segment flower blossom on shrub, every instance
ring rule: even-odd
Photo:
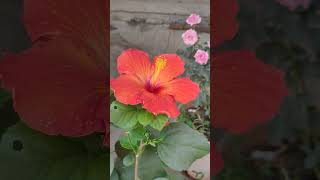
[[[208,52],[204,51],[205,50],[198,49],[195,54],[194,57],[196,62],[199,64],[203,65],[207,63],[209,59],[209,55]]]
[[[26,124],[32,128],[50,135],[78,136],[82,136],[98,132],[109,132],[108,115],[106,98],[108,89],[106,85],[109,80],[108,77],[109,60],[108,47],[109,46],[108,37],[109,31],[105,28],[109,22],[108,13],[106,9],[107,5],[107,1],[103,0],[94,0],[90,1],[86,0],[57,0],[53,1],[49,0],[29,0],[24,2],[24,21],[29,35],[33,43],[32,47],[18,54],[7,54],[0,62],[0,78],[4,87],[10,90],[13,94],[14,106],[15,110]]]
[[[191,14],[186,20],[186,23],[192,26],[196,24],[199,24],[201,21],[201,17],[197,14],[193,14],[195,13]]]
[[[275,0],[277,1],[282,5],[288,7],[288,9],[292,11],[298,8],[299,7],[304,7],[302,8],[306,9],[310,6],[311,0]]]
[[[277,69],[270,65],[265,64],[256,58],[255,53],[247,50],[242,50],[238,51],[230,51],[216,52],[212,55],[213,63],[212,69],[213,73],[212,83],[214,88],[212,88],[212,99],[211,103],[213,106],[214,114],[212,126],[218,128],[223,128],[235,133],[239,133],[244,132],[249,129],[269,120],[275,115],[282,101],[283,97],[287,95],[287,90],[283,73]],[[238,28],[236,17],[238,10],[238,5],[236,0],[217,0],[213,2],[213,11],[212,25],[214,33],[213,40],[213,44],[220,45],[223,41],[232,39],[236,33]],[[263,106],[260,105],[262,102]]]
[[[153,63],[151,63],[148,54],[140,50],[134,49],[128,49],[117,58],[119,77],[112,79],[110,85],[117,100],[122,103],[133,105],[142,104],[142,107],[155,114],[165,114],[171,117],[176,117],[179,115],[179,111],[176,105],[176,101],[185,104],[195,99],[198,95],[200,90],[198,84],[194,83],[188,78],[178,78],[176,77],[184,73],[184,62],[177,54],[165,54],[159,55],[154,58]]]
[[[212,70],[212,77],[211,106],[213,110],[213,116],[211,121],[211,125],[216,128],[222,128],[234,133],[241,133],[245,131],[269,120],[273,117],[278,110],[283,99],[287,94],[287,90],[284,79],[284,74],[272,66],[268,65],[257,59],[254,52],[241,50],[243,51],[233,51],[215,52],[212,56],[213,61]],[[238,28],[238,24],[236,19],[239,8],[236,0],[214,0],[213,5],[211,22],[213,30],[213,44],[216,46],[227,40],[231,40],[237,32]],[[222,162],[218,161],[220,164],[222,167]]]
[[[185,44],[188,45],[194,45],[198,40],[198,35],[196,31],[192,29],[190,29],[186,31],[182,34],[182,38]]]

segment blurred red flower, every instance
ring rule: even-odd
[[[271,119],[277,111],[282,101],[283,97],[287,95],[287,89],[284,80],[284,74],[275,68],[262,62],[256,58],[255,53],[245,50],[236,51],[213,52],[212,58],[213,62],[212,70],[213,74],[212,80],[213,86],[212,90],[213,94],[212,98],[213,112],[212,126],[216,128],[223,128],[235,133],[241,133],[255,126]],[[217,0],[213,2],[213,16],[212,20],[213,28],[213,44],[217,45],[226,40],[232,39],[236,33],[238,28],[236,17],[238,10],[238,6],[236,0]]]
[[[188,78],[178,78],[176,77],[184,73],[184,62],[177,54],[163,54],[155,57],[152,65],[149,56],[145,52],[135,49],[128,49],[117,58],[119,77],[111,80],[110,86],[113,91],[116,98],[119,102],[132,105],[141,104],[146,109],[156,115],[159,114],[165,114],[173,118],[179,116],[179,111],[176,105],[176,101],[185,104],[195,99],[198,95],[200,90],[198,84],[194,83]],[[184,90],[188,89],[187,94]]]
[[[107,90],[106,85],[109,81],[107,77],[109,67],[107,50],[109,42],[107,36],[109,32],[106,28],[108,22],[107,1],[103,0],[67,0],[29,0],[24,2],[24,20],[29,34],[33,43],[31,48],[19,54],[8,54],[4,59],[0,60],[0,78],[6,88],[11,89],[13,94],[15,110],[19,113],[21,119],[31,127],[44,133],[52,135],[61,134],[67,136],[80,136],[90,134],[94,132],[105,132],[107,128],[106,117],[106,98]]]
[[[271,119],[277,111],[282,101],[283,97],[287,95],[287,90],[284,79],[284,74],[272,66],[264,64],[256,58],[255,53],[246,50],[244,51],[233,51],[217,52],[213,51],[212,59],[213,63],[212,70],[213,74],[212,81],[212,105],[213,113],[212,126],[216,128],[222,128],[234,133],[240,133],[267,121]],[[213,6],[212,10],[213,15],[211,24],[213,28],[213,44],[215,48],[223,42],[232,39],[238,31],[238,25],[236,17],[239,9],[236,0],[216,0],[212,2]],[[214,171],[214,175],[223,166],[221,157],[214,157],[214,167],[219,168]],[[213,156],[218,156],[214,154]]]

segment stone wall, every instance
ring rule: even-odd
[[[146,51],[152,56],[161,53],[174,53],[179,48],[185,47],[181,38],[181,34],[190,27],[185,22],[186,17],[192,12],[199,14],[203,19],[202,23],[198,26],[197,30],[200,34],[201,39],[205,41],[209,39],[210,0],[111,0],[110,4],[111,10],[110,22],[111,28],[111,45],[111,75],[116,75],[116,59],[122,50],[129,48],[137,48]]]

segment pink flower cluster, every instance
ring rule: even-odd
[[[194,45],[198,40],[198,35],[196,31],[192,29],[190,29],[188,30],[182,34],[182,36],[183,40],[186,45]],[[191,26],[198,24],[201,22],[201,17],[197,14],[193,14],[195,13],[191,14],[186,20],[187,21],[185,22]]]
[[[195,45],[198,41],[198,35],[196,31],[192,28],[186,31],[182,34],[182,38],[185,44],[188,45]],[[203,50],[199,49],[198,49],[195,54],[194,56],[195,60],[197,63],[202,65],[207,64],[207,63],[209,59],[209,53]],[[191,26],[198,24],[201,22],[201,17],[197,14],[192,13],[186,20],[186,23],[190,25]],[[210,49],[210,41],[211,40],[207,41],[207,45]]]
[[[186,45],[194,45],[198,40],[198,35],[196,31],[192,29],[188,29],[190,30],[185,31],[182,35],[183,40]]]
[[[205,50],[198,49],[195,54],[194,57],[196,62],[199,64],[203,65],[207,63],[209,59],[209,55],[208,52],[204,51]]]
[[[201,17],[197,14],[193,14],[195,13],[191,14],[186,20],[186,23],[192,26],[196,24],[199,24],[201,21]]]
[[[284,6],[288,7],[288,9],[292,11],[296,9],[301,6],[305,9],[307,9],[309,6],[311,2],[311,0],[277,0],[278,2]]]

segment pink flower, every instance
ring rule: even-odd
[[[186,19],[186,23],[192,26],[196,24],[199,24],[201,21],[201,17],[197,14],[192,14]]]
[[[200,50],[197,50],[194,56],[195,60],[197,63],[202,65],[207,63],[209,58],[209,54],[205,51],[198,49]]]
[[[192,29],[188,29],[190,30],[185,31],[182,35],[183,40],[186,45],[194,45],[198,40],[198,36],[196,31]]]
[[[307,9],[309,6],[311,2],[311,0],[277,0],[280,4],[285,6],[289,8],[288,9],[292,11],[301,6],[305,9]]]

